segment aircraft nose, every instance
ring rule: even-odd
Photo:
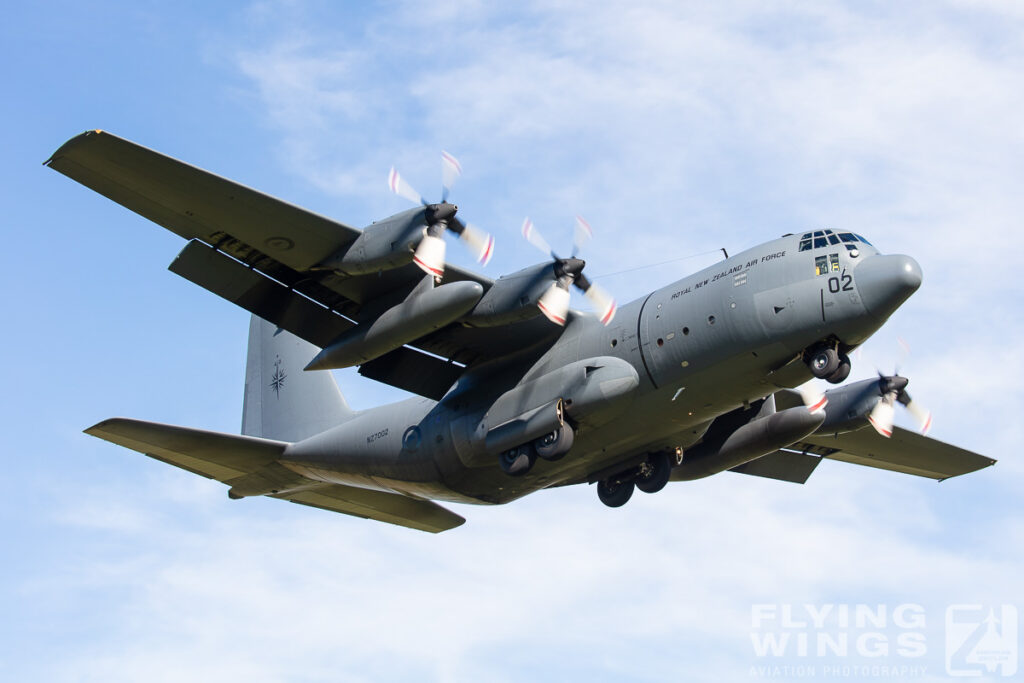
[[[862,300],[869,313],[881,318],[887,318],[908,298],[920,287],[922,280],[922,271],[916,260],[906,255],[874,255],[861,262],[856,268],[854,273],[856,284]]]

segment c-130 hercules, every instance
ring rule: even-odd
[[[169,269],[251,312],[242,436],[122,418],[106,419],[85,432],[228,485],[231,499],[261,495],[433,532],[454,528],[466,520],[433,501],[501,505],[543,488],[592,483],[607,506],[622,506],[636,489],[654,494],[671,481],[693,480],[727,470],[803,484],[824,458],[943,480],[991,465],[996,461],[892,425],[895,403],[906,405],[926,429],[931,418],[909,398],[906,379],[897,375],[855,382],[817,394],[792,390],[815,377],[839,384],[850,374],[849,352],[867,340],[921,284],[921,269],[911,256],[883,254],[852,232],[819,230],[772,240],[621,306],[583,275],[583,260],[558,256],[495,281],[444,263],[444,233],[454,232],[486,262],[494,245],[489,235],[460,221],[446,197],[460,166],[445,154],[443,201],[429,204],[392,170],[390,188],[422,205],[357,230],[101,131],[88,131],[66,142],[45,164],[189,240]],[[362,375],[419,396],[358,413],[349,409],[328,369],[357,366]],[[569,310],[569,285],[583,289],[597,314]],[[552,251],[527,220],[523,232],[536,246]],[[590,231],[581,219],[577,225],[577,247]]]

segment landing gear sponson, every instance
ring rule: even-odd
[[[532,468],[538,457],[551,461],[559,460],[570,450],[574,442],[574,431],[568,423],[563,423],[560,427],[532,441],[502,452],[499,456],[499,463],[503,471],[510,476],[521,476],[525,474]]]

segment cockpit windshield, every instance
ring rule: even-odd
[[[800,252],[812,250],[838,244],[843,243],[848,251],[853,251],[857,249],[858,241],[872,247],[871,243],[861,236],[850,232],[835,232],[828,229],[805,233],[800,239],[799,248]]]

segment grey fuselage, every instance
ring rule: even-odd
[[[921,270],[912,257],[880,254],[865,242],[858,242],[855,250],[841,243],[800,251],[801,236],[789,235],[752,248],[622,306],[607,328],[592,315],[573,312],[558,339],[468,371],[439,402],[419,397],[368,410],[323,433],[291,445],[281,462],[309,478],[395,491],[419,497],[473,503],[505,503],[542,488],[594,480],[598,475],[654,451],[690,447],[700,441],[713,419],[786,387],[796,387],[813,376],[801,357],[812,345],[828,341],[846,352],[865,342],[921,283]],[[509,477],[478,436],[493,428],[489,411],[501,394],[578,362],[601,357],[620,359],[635,371],[634,389],[578,425],[572,450],[558,462],[539,461],[525,477]]]

